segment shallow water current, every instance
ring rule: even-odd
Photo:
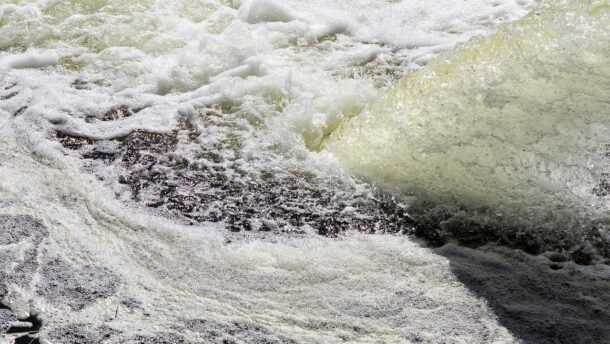
[[[610,124],[609,4],[603,1],[441,0],[435,2],[375,0],[338,1],[214,0],[0,0],[0,343],[610,343],[610,234],[608,222],[608,131]]]

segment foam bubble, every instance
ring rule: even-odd
[[[34,49],[30,49],[22,54],[13,55],[9,60],[8,65],[13,68],[21,69],[30,68],[40,68],[57,65],[59,62],[59,57],[55,53],[51,52],[46,52],[38,51]]]

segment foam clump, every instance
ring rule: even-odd
[[[411,49],[413,54],[429,54],[450,48],[457,42],[466,40],[474,35],[487,34],[499,23],[507,22],[520,18],[532,8],[534,1],[529,0],[467,1],[440,0],[432,3],[413,0],[392,1],[380,0],[356,1],[338,1],[314,0],[305,2],[297,0],[288,0],[284,2],[297,9],[299,14],[307,18],[322,18],[326,20],[340,20],[349,26],[350,34],[362,41],[371,42],[382,42],[388,46]]]
[[[45,67],[54,66],[59,63],[59,58],[56,54],[52,52],[40,51],[34,49],[30,49],[24,53],[18,55],[14,55],[9,61],[8,65],[13,68],[17,69],[34,68],[41,68]]]
[[[296,19],[295,15],[290,8],[277,1],[271,0],[249,0],[239,6],[239,15],[241,19],[249,23],[254,24],[264,22],[288,22]]]

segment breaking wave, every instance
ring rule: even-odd
[[[610,41],[610,7],[607,1],[545,1],[527,16],[517,22],[507,25],[490,37],[478,39],[435,59],[423,70],[406,76],[381,99],[372,103],[359,116],[344,124],[331,138],[327,147],[354,171],[401,195],[420,222],[436,224],[444,232],[490,232],[508,242],[520,241],[519,236],[528,237],[522,245],[537,249],[545,246],[568,247],[582,243],[584,237],[595,245],[606,247],[609,239],[608,224],[610,104]]]

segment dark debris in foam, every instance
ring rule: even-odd
[[[190,344],[183,334],[188,331],[198,338],[197,343],[222,344],[253,343],[278,344],[296,344],[300,342],[281,335],[277,335],[257,324],[242,321],[222,322],[206,319],[185,320],[183,327],[176,328],[174,332],[160,332],[149,334],[127,334],[107,326],[91,327],[84,324],[71,324],[52,330],[46,337],[49,341],[65,344],[97,344],[101,343],[112,344],[124,343],[137,344]]]
[[[40,330],[42,326],[42,322],[36,315],[32,315],[24,319],[19,319],[19,325],[13,326],[8,329],[7,334],[15,334],[17,335],[14,342],[16,344],[39,344],[40,341],[37,335]]]
[[[253,171],[238,161],[236,152],[240,147],[238,138],[228,135],[219,147],[201,147],[194,158],[185,158],[176,151],[180,140],[192,140],[198,136],[193,128],[184,123],[181,128],[170,134],[159,134],[136,130],[123,138],[110,142],[118,148],[111,152],[97,150],[94,140],[56,132],[55,137],[67,149],[76,151],[96,167],[91,169],[95,173],[106,166],[111,166],[121,172],[117,180],[106,182],[122,184],[129,195],[122,199],[129,199],[170,217],[182,219],[185,223],[223,222],[233,232],[304,233],[306,227],[322,235],[333,236],[347,230],[355,230],[363,232],[406,233],[412,228],[409,218],[403,214],[403,210],[389,199],[357,193],[341,182],[324,180],[311,174],[294,171],[274,172],[270,170]],[[132,112],[119,107],[109,116],[113,118]]]
[[[71,324],[53,330],[46,336],[50,341],[65,344],[90,344],[107,343],[119,336],[120,332],[106,326],[102,326],[93,328],[85,324]]]
[[[254,343],[277,344],[296,344],[299,342],[282,335],[273,334],[271,331],[258,324],[242,321],[236,321],[223,323],[207,319],[193,319],[185,322],[186,328],[190,331],[198,333],[206,343],[214,344],[237,343]]]
[[[55,137],[68,150],[76,151],[101,179],[108,178],[98,171],[108,168],[120,171],[116,180],[105,180],[107,184],[124,186],[118,198],[145,206],[159,214],[179,219],[188,224],[215,222],[225,223],[231,232],[266,233],[299,235],[311,229],[321,235],[334,236],[344,231],[353,230],[369,233],[394,233],[415,234],[437,247],[452,241],[468,247],[478,247],[487,243],[496,243],[538,254],[548,250],[564,251],[578,264],[589,265],[601,257],[610,258],[610,243],[602,236],[603,229],[593,225],[585,226],[575,223],[574,227],[582,227],[581,232],[570,238],[566,232],[548,230],[539,231],[516,219],[500,224],[493,220],[493,211],[480,209],[480,217],[458,207],[446,207],[423,204],[419,210],[410,209],[412,217],[390,197],[369,191],[357,193],[352,185],[347,185],[338,178],[330,180],[300,171],[261,169],[256,170],[239,159],[244,124],[224,108],[203,118],[207,127],[211,127],[222,134],[219,143],[208,146],[197,142],[198,132],[185,121],[169,135],[136,130],[125,137],[108,142],[97,142],[91,139],[56,132]],[[140,110],[118,106],[95,116],[96,120],[120,120]],[[198,150],[194,156],[186,157],[178,151],[181,144],[196,144]],[[111,151],[99,149],[100,143],[117,147]],[[558,237],[549,237],[549,233],[558,232]]]
[[[46,337],[51,343],[74,344],[120,344],[124,343],[135,344],[191,344],[182,335],[169,332],[161,332],[150,334],[143,334],[129,335],[105,325],[97,327],[92,327],[85,324],[71,324],[52,330]]]
[[[104,325],[97,327],[92,327],[85,324],[72,324],[60,327],[51,331],[46,337],[49,341],[65,344],[97,344],[101,343],[114,344],[122,343],[139,344],[190,344],[183,334],[188,331],[198,337],[197,343],[222,344],[253,343],[280,344],[295,344],[299,342],[285,336],[274,334],[263,326],[249,322],[237,321],[222,322],[209,319],[193,319],[184,321],[183,326],[178,326],[174,332],[160,332],[149,334],[128,334]]]

